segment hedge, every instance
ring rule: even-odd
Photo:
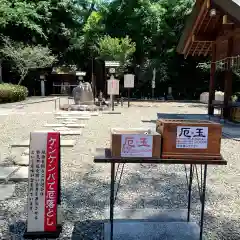
[[[28,90],[26,87],[18,85],[3,83],[4,84],[0,84],[0,103],[4,103],[15,102],[25,100],[28,95]]]

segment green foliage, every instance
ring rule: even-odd
[[[59,65],[75,65],[85,70],[90,59],[116,60],[122,62],[122,70],[127,66],[131,66],[136,76],[136,88],[142,87],[143,91],[150,92],[153,69],[156,69],[156,92],[159,96],[166,91],[167,85],[175,86],[178,92],[189,92],[205,87],[209,77],[209,64],[205,63],[205,59],[199,59],[206,64],[196,68],[198,62],[191,58],[186,60],[176,53],[176,47],[183,29],[186,19],[195,1],[189,0],[109,0],[0,0],[0,29],[2,34],[13,40],[9,45],[4,40],[1,48],[2,57],[11,61],[13,66],[13,70],[20,74],[20,83],[31,69],[41,68],[51,66],[53,62],[57,61]],[[236,75],[240,75],[237,71]]]
[[[11,41],[9,38],[3,38],[4,46],[0,50],[0,52],[4,57],[12,62],[12,68],[16,71],[17,71],[20,76],[20,79],[18,84],[20,85],[30,70],[34,70],[40,68],[44,68],[52,65],[56,60],[55,56],[51,55],[51,51],[46,47],[43,47],[39,45],[35,46],[27,45],[22,44],[24,43],[19,43]]]
[[[135,43],[131,41],[131,39],[127,36],[124,38],[113,38],[109,36],[105,36],[101,38],[100,37],[99,43],[97,47],[97,52],[99,56],[99,58],[105,61],[116,61],[120,62],[120,67],[118,67],[117,71],[119,75],[122,75],[127,67],[131,65],[132,56],[134,53],[136,49],[135,47]]]
[[[22,0],[11,0],[13,1],[5,0],[0,0],[0,26],[6,28],[12,25],[14,25],[21,28],[25,28],[44,37],[46,37],[39,23],[39,21],[43,20],[44,16],[38,13],[38,4],[36,3],[29,2]]]
[[[26,87],[12,84],[8,84],[4,83],[2,84],[0,84],[0,103],[4,103],[20,101],[25,100],[28,95],[28,90]]]
[[[127,36],[124,38],[113,38],[109,36],[105,36],[99,40],[99,44],[97,48],[98,54],[101,59],[111,61],[111,60],[115,61],[119,61],[122,65],[129,65],[130,63],[131,58],[136,49],[135,47],[135,43],[131,41],[131,39]]]

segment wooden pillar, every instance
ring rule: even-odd
[[[212,57],[211,64],[210,77],[209,90],[209,94],[208,111],[208,115],[213,115],[214,113],[214,107],[212,105],[213,101],[215,98],[215,81],[216,63],[216,42],[213,42],[212,45]]]
[[[232,70],[230,66],[231,64],[231,60],[230,58],[226,61],[228,61],[228,67],[226,71],[225,72],[224,90],[224,106],[223,113],[224,119],[228,119],[230,115],[229,102],[231,100],[232,90]],[[232,56],[233,48],[233,37],[230,37],[228,41],[227,56],[227,57],[231,57]]]

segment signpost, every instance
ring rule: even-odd
[[[125,74],[124,77],[124,88],[127,88],[128,90],[128,108],[130,105],[130,88],[134,88],[134,75],[132,74]]]
[[[120,62],[118,61],[105,61],[105,67],[108,68],[109,68],[109,72],[111,75],[110,80],[108,80],[107,89],[108,95],[110,95],[110,100],[112,107],[112,111],[114,111],[114,95],[119,95],[119,80],[114,79],[114,74],[116,73],[116,69],[115,68],[120,66]]]
[[[60,132],[32,132],[30,135],[30,143],[29,166],[28,191],[28,208],[27,228],[23,238],[29,239],[44,238],[57,238],[61,231],[61,225],[58,224],[58,209],[61,203],[60,194]]]
[[[112,74],[111,77],[108,81],[107,88],[108,95],[110,95],[110,99],[112,107],[112,111],[114,111],[114,101],[113,99],[114,95],[119,95],[119,80],[115,79],[114,80],[114,76]]]
[[[152,100],[154,98],[154,94],[155,84],[156,73],[156,69],[154,67],[153,72],[152,85]]]

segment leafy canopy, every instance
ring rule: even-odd
[[[48,67],[52,65],[56,60],[55,56],[51,55],[51,51],[46,47],[43,47],[39,45],[34,46],[28,45],[24,45],[23,43],[19,43],[11,41],[9,38],[3,38],[4,46],[0,49],[0,53],[6,58],[12,62],[12,67],[15,71],[19,73],[20,77],[19,84],[18,82],[19,86],[30,70],[34,70],[35,69]]]

